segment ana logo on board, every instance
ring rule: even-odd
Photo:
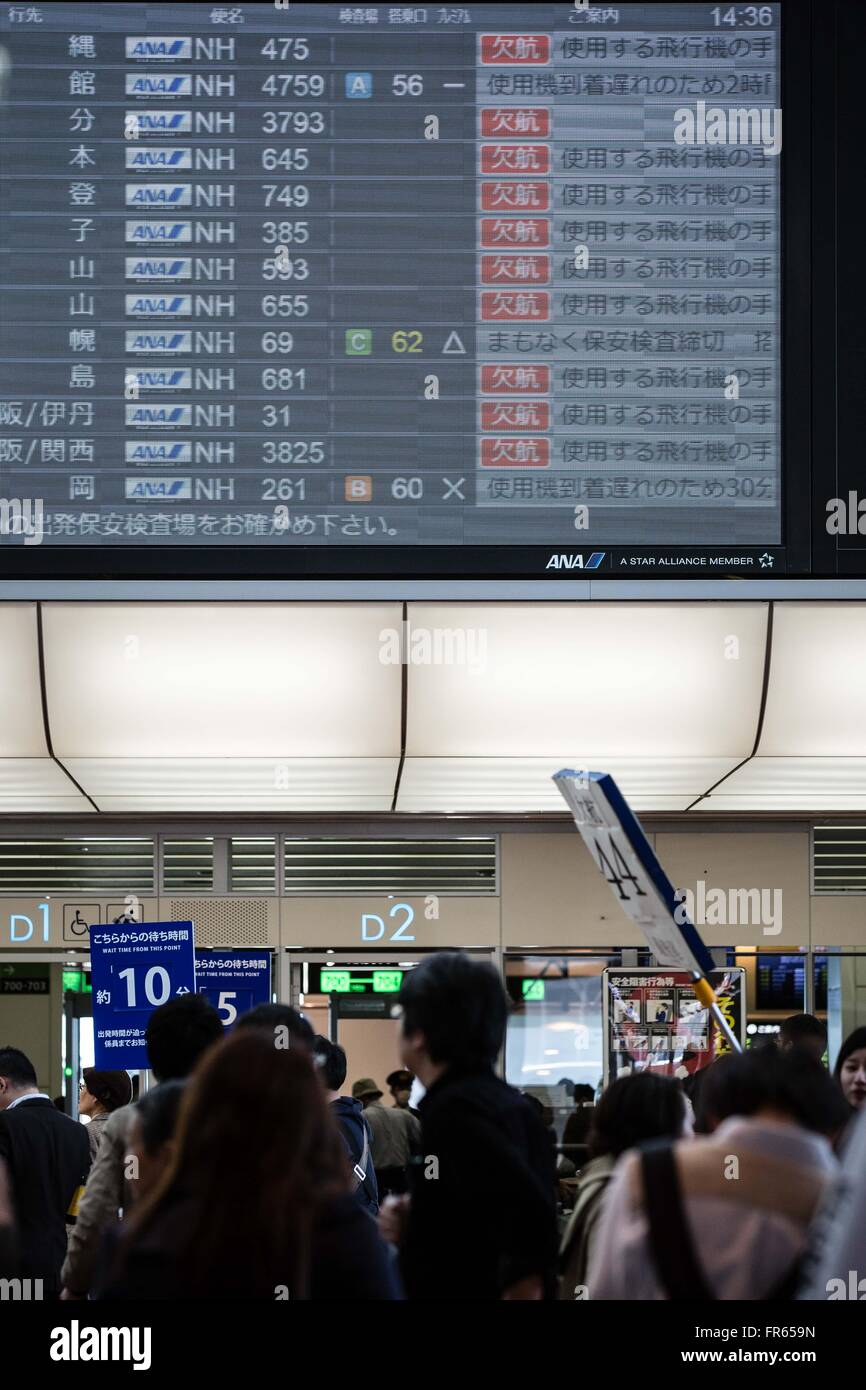
[[[580,569],[593,570],[599,568],[605,556],[605,552],[593,552],[586,558],[580,553],[555,553],[551,555],[545,567],[547,569],[567,570]]]

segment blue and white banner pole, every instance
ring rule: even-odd
[[[735,1051],[742,1051],[740,1042],[718,1005],[710,976],[715,967],[711,956],[662,867],[645,834],[612,777],[605,773],[564,769],[552,777],[567,804],[587,849],[624,911],[641,930],[659,967],[691,972],[696,996],[711,1013],[717,1025]]]

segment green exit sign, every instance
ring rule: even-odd
[[[63,992],[88,993],[92,992],[92,986],[84,970],[68,970],[64,969],[62,973],[62,986]]]
[[[397,993],[401,989],[403,977],[403,970],[374,970],[372,977],[373,993]]]
[[[395,969],[373,969],[370,975],[362,975],[351,970],[323,968],[320,972],[320,991],[324,993],[345,994],[395,994],[401,989],[404,971]]]
[[[320,988],[323,993],[348,993],[351,989],[351,973],[346,970],[324,969],[320,973]]]
[[[522,999],[529,1001],[542,1001],[545,997],[545,982],[541,979],[525,979],[521,981],[522,987]]]

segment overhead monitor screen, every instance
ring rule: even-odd
[[[36,574],[61,555],[95,554],[91,572],[172,573],[172,552],[186,555],[190,573],[436,573],[544,576],[576,568],[615,577],[677,572],[676,557],[701,575],[777,573],[786,567],[782,433],[781,5],[635,4],[397,6],[56,4],[0,6],[2,324],[0,330],[0,551],[6,573]]]

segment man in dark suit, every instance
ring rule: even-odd
[[[41,1279],[43,1298],[56,1297],[60,1290],[60,1271],[65,1254],[67,1213],[78,1189],[85,1183],[90,1166],[90,1148],[85,1128],[57,1110],[48,1096],[39,1092],[35,1070],[26,1055],[13,1047],[0,1047],[0,1161],[4,1161],[9,1175],[16,1228],[19,1271],[21,1278]]]

